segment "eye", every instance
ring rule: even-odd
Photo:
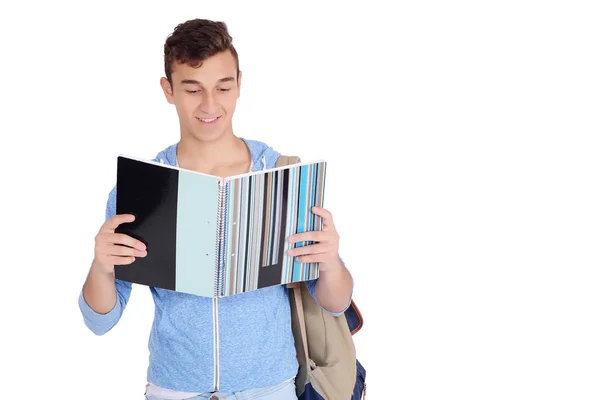
[[[199,90],[186,90],[186,92],[192,94],[198,93],[201,91]]]
[[[223,92],[227,92],[231,90],[230,88],[220,88],[219,91]]]

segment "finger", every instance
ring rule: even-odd
[[[301,263],[317,263],[322,262],[326,259],[326,255],[325,253],[321,253],[321,254],[308,255],[296,257],[296,260]]]
[[[139,250],[146,250],[146,245],[142,242],[128,235],[119,233],[110,233],[107,237],[107,241],[110,243],[123,245],[138,249]]]
[[[107,260],[110,264],[111,265],[128,265],[134,262],[136,258],[135,257],[109,256],[108,255]]]
[[[297,256],[325,253],[327,249],[327,245],[318,243],[320,244],[315,244],[306,246],[302,246],[297,248],[290,249],[287,251],[287,255],[296,257]]]
[[[131,214],[117,214],[108,219],[102,226],[101,231],[106,232],[112,232],[120,225],[124,223],[129,223],[134,221],[135,217]]]
[[[108,256],[124,256],[131,257],[129,256],[140,257],[144,257],[147,255],[147,251],[143,250],[139,250],[129,247],[117,244],[107,246],[105,253]]]
[[[329,236],[329,234],[325,232],[321,231],[308,231],[310,232],[305,232],[292,235],[287,240],[292,243],[303,242],[303,241],[322,242],[326,241]]]
[[[317,215],[321,217],[323,224],[324,231],[325,230],[330,230],[335,229],[335,225],[333,221],[333,217],[330,211],[329,211],[322,207],[321,207],[316,206],[312,207],[312,212]]]
[[[141,257],[146,255],[146,251],[139,250],[126,246],[117,244],[107,243],[101,243],[96,245],[96,254],[102,257],[119,256],[139,256]]]
[[[326,209],[322,207],[317,206],[313,206],[312,208],[312,212],[315,214],[327,219],[331,219],[333,217],[332,216],[331,212]]]

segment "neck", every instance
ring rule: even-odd
[[[249,161],[251,157],[248,149],[245,143],[239,138],[232,134],[229,134],[212,141],[202,141],[190,136],[182,135],[177,150],[177,157],[178,163],[182,168],[200,171],[212,170],[216,168],[224,167]]]

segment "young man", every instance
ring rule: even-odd
[[[156,310],[149,341],[150,360],[146,393],[147,399],[186,399],[231,398],[242,398],[283,400],[296,398],[294,380],[298,366],[291,327],[290,306],[286,287],[281,285],[218,299],[197,296],[150,287]],[[226,176],[274,167],[279,154],[264,143],[236,137],[232,129],[232,119],[240,92],[241,78],[237,54],[225,23],[195,19],[179,25],[165,42],[164,50],[166,75],[160,82],[168,102],[175,105],[180,125],[180,141],[159,152],[154,161],[214,175]],[[109,194],[106,210],[106,220],[95,238],[95,255],[79,299],[79,305],[87,326],[97,335],[105,334],[119,321],[129,299],[132,287],[130,283],[114,279],[114,269],[147,255],[144,245],[131,237],[114,232],[119,225],[133,221],[132,215],[115,215],[116,187]],[[291,254],[301,262],[320,262],[320,277],[308,283],[310,291],[322,308],[335,315],[343,313],[350,304],[353,285],[351,276],[338,256],[338,235],[331,215],[327,210],[315,208],[314,212],[323,218],[324,231],[300,233],[289,238],[293,242],[311,240],[318,244],[294,249]]]

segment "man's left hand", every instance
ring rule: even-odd
[[[295,257],[300,263],[310,263],[314,262],[319,263],[319,271],[325,271],[343,267],[339,255],[339,236],[334,224],[332,215],[328,210],[316,206],[312,208],[313,213],[321,217],[323,224],[323,231],[311,231],[295,234],[289,237],[288,241],[292,243],[303,242],[315,242],[315,244],[302,246],[288,250],[287,255]]]

